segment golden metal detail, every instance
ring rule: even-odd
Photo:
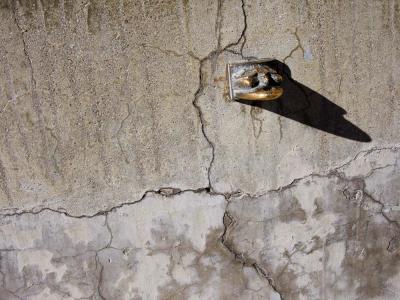
[[[283,79],[283,77],[275,70],[271,68],[268,64],[271,60],[265,60],[250,61],[235,63],[231,63],[227,65],[227,69],[230,97],[233,100],[266,101],[277,99],[283,95],[283,89],[280,85]]]

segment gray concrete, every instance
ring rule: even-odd
[[[262,1],[238,0],[164,1],[46,0],[28,1],[0,0],[0,223],[0,299],[377,299],[400,299],[400,170],[398,163],[400,156],[400,88],[400,4],[399,0],[377,1]],[[273,57],[290,67],[293,79],[336,105],[345,118],[370,136],[370,142],[345,137],[304,124],[264,109],[228,100],[225,69],[226,64],[244,59]],[[332,115],[324,109],[313,111],[321,122],[332,122]]]

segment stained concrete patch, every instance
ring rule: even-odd
[[[3,218],[0,228],[0,268],[1,280],[0,295],[5,295],[6,299],[83,299],[187,299],[192,297],[200,299],[230,299],[234,298],[247,299],[278,299],[279,295],[269,286],[268,282],[259,276],[254,268],[242,266],[224,246],[220,241],[224,231],[223,218],[226,202],[223,196],[211,196],[205,193],[184,192],[186,193],[168,197],[151,193],[139,203],[122,207],[105,215],[81,218],[69,217],[61,213],[46,211],[36,214],[17,215]]]
[[[0,214],[0,299],[360,299],[398,299],[400,295],[399,255],[400,240],[399,117],[400,5],[395,1],[280,1],[218,0],[184,1],[60,0],[23,1],[0,0]],[[267,57],[276,58],[290,70],[297,94],[287,93],[289,102],[300,108],[285,115],[282,101],[275,103],[275,109],[229,101],[227,94],[225,67],[228,62]]]
[[[225,244],[245,262],[258,265],[271,279],[276,288],[285,299],[398,299],[400,292],[400,284],[394,280],[400,274],[399,251],[397,240],[400,232],[398,212],[388,213],[386,210],[398,205],[398,201],[382,191],[383,181],[390,192],[400,181],[397,162],[400,152],[398,148],[376,150],[361,154],[351,162],[327,175],[311,175],[297,180],[284,188],[255,197],[242,195],[231,199],[226,212],[230,222],[225,239]],[[361,162],[370,169],[365,172],[361,168],[357,174],[355,167]],[[386,162],[382,167],[379,159]],[[345,176],[351,172],[352,176]]]
[[[96,252],[107,246],[111,235],[107,230],[104,216],[86,219],[71,218],[59,213],[48,211],[44,211],[39,214],[27,214],[1,219],[0,232],[0,266],[2,282],[0,292],[2,299],[74,299],[91,297],[97,288],[100,268],[96,258]]]

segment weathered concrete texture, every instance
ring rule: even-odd
[[[164,1],[160,0],[127,1],[121,0],[0,0],[0,188],[0,299],[359,299],[400,299],[400,178],[398,162],[400,155],[400,88],[400,0],[317,1],[205,0]],[[305,117],[314,119],[313,127],[265,109],[228,100],[225,69],[227,63],[245,59],[275,57],[289,67],[295,88],[301,91],[309,104],[320,101]],[[346,128],[342,115],[364,131],[364,139],[351,138],[357,130],[353,125],[347,134],[332,134],[334,128]],[[306,106],[295,113],[308,111]],[[301,100],[293,97],[292,104]]]
[[[241,56],[226,52],[218,56],[212,56],[203,66],[204,93],[198,101],[203,110],[206,124],[206,133],[215,146],[215,159],[210,173],[214,189],[220,192],[241,190],[253,194],[282,186],[297,178],[313,172],[324,172],[339,165],[362,150],[376,146],[391,145],[400,141],[399,96],[400,71],[398,65],[400,58],[400,1],[331,1],[327,3],[320,1],[245,1],[246,25],[245,37]],[[347,111],[346,118],[371,136],[372,143],[360,143],[330,134],[262,109],[227,100],[225,81],[225,67],[228,62],[241,60],[241,57],[275,58],[287,64],[294,79]],[[325,110],[326,102],[314,114],[322,114],[320,122],[338,122],[330,127],[342,125],[336,120],[329,120],[329,110]],[[235,50],[240,53],[240,46]]]
[[[10,1],[0,0],[0,57],[1,61],[0,78],[0,139],[0,204],[2,208],[27,208],[42,205],[66,209],[77,214],[83,211],[92,213],[132,199],[139,199],[146,190],[166,186],[178,186],[183,189],[208,186],[208,167],[211,156],[210,146],[202,134],[198,110],[192,103],[199,85],[199,61],[215,48],[236,42],[241,33],[241,23],[236,21],[243,17],[240,3],[221,7],[214,1],[185,2],[153,1],[146,3],[134,1]],[[225,13],[236,19],[224,18]]]
[[[400,178],[398,162],[400,155],[400,148],[361,153],[354,161],[325,175],[313,174],[297,180],[279,190],[269,192],[257,197],[242,195],[232,198],[227,209],[228,228],[225,237],[225,243],[237,257],[247,263],[255,264],[266,273],[284,299],[398,299],[400,295],[400,222],[399,190]]]
[[[56,212],[44,211],[39,214],[25,214],[2,219],[0,229],[0,270],[1,278],[0,299],[266,299],[279,299],[279,295],[257,273],[256,269],[242,266],[222,244],[220,238],[224,231],[223,219],[226,203],[223,196],[211,196],[205,193],[186,192],[182,194],[169,197],[155,194],[148,194],[144,200],[134,205],[123,206],[107,214],[89,218],[72,218]]]

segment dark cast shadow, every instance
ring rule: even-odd
[[[361,142],[371,142],[371,137],[365,132],[344,118],[346,111],[341,107],[335,104],[323,96],[304,85],[291,78],[291,71],[287,65],[277,60],[273,60],[267,64],[283,76],[282,86],[284,90],[283,96],[277,100],[269,101],[254,101],[238,100],[240,103],[264,109],[282,116],[323,131],[348,139]]]

